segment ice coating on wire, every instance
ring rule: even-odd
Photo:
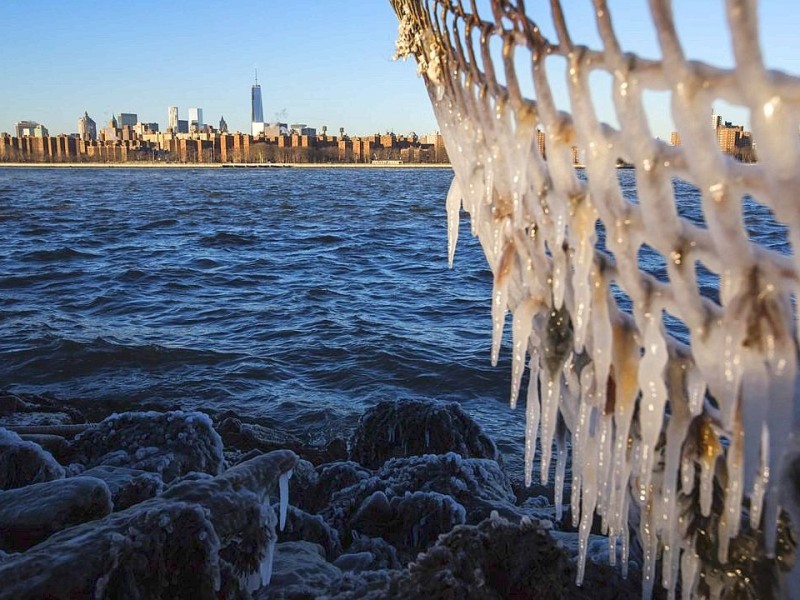
[[[456,176],[447,201],[450,260],[455,249],[459,198],[494,274],[492,362],[496,361],[508,311],[512,313],[513,353],[511,404],[515,404],[528,356],[529,380],[525,456],[526,481],[530,484],[537,434],[542,442],[541,473],[546,479],[558,423],[564,423],[573,459],[572,509],[581,537],[581,563],[594,511],[600,516],[614,548],[618,539],[627,554],[629,517],[634,512],[644,555],[643,594],[653,592],[657,556],[664,561],[661,584],[673,592],[680,580],[684,594],[690,594],[702,576],[711,590],[717,586],[696,551],[697,534],[680,512],[688,504],[699,516],[710,515],[716,488],[721,490],[723,509],[715,532],[719,562],[726,563],[730,541],[740,532],[743,498],[749,499],[751,525],[764,529],[766,555],[774,552],[779,502],[775,474],[793,425],[798,355],[792,295],[798,294],[798,255],[785,256],[750,242],[741,211],[745,195],[766,206],[788,229],[792,249],[800,239],[800,213],[795,202],[800,188],[800,78],[765,69],[760,50],[754,0],[727,0],[726,9],[736,65],[732,70],[686,60],[668,0],[651,0],[650,10],[662,58],[650,61],[625,52],[618,41],[606,1],[597,0],[577,18],[594,18],[602,47],[582,47],[571,40],[560,2],[550,2],[556,39],[548,40],[526,14],[522,0],[391,0],[400,21],[398,57],[413,56],[427,87]],[[761,163],[742,165],[723,155],[706,117],[718,99],[749,108]],[[672,116],[681,139],[680,147],[671,147],[652,137],[642,96],[652,90],[670,92]],[[588,78],[597,70],[611,75],[619,129],[598,122]],[[679,217],[671,183],[676,177],[700,189],[705,228]],[[545,61],[554,55],[565,59],[570,113],[557,110]],[[645,243],[665,259],[668,282],[660,281],[640,268],[638,252]],[[720,302],[701,296],[697,279],[697,261],[720,277]],[[638,203],[623,197],[616,171],[618,158],[634,166]],[[683,323],[689,331],[689,346],[674,341],[664,330],[665,311]],[[576,177],[572,156],[573,145],[585,151],[585,182]],[[524,97],[516,75],[529,67],[535,98]],[[619,287],[633,302],[631,315],[618,308],[611,286]],[[597,222],[606,230],[605,250],[596,249]],[[546,161],[536,142],[540,130],[546,139]]]

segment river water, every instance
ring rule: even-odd
[[[190,408],[230,409],[280,426],[311,441],[347,433],[363,409],[382,399],[423,398],[458,401],[493,437],[515,470],[522,462],[524,406],[512,411],[507,407],[510,371],[508,347],[495,369],[489,364],[491,275],[464,218],[454,270],[447,269],[444,199],[453,174],[448,170],[362,169],[145,170],[127,169],[0,169],[0,389],[124,404],[132,408],[143,403]],[[786,250],[785,233],[761,206],[748,202],[747,219],[759,241]],[[676,188],[682,213],[700,223],[699,196],[694,188],[678,183]],[[635,195],[633,171],[620,171],[624,191]],[[647,267],[657,273],[664,267],[659,256],[643,256]],[[716,279],[708,273],[702,282],[710,296],[716,294]]]

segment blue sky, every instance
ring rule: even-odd
[[[386,131],[428,133],[437,129],[426,92],[413,63],[392,62],[397,25],[388,0],[243,0],[232,2],[145,0],[125,3],[114,0],[2,0],[0,7],[0,131],[11,131],[16,120],[31,119],[44,123],[53,133],[75,131],[77,118],[86,110],[99,123],[107,121],[112,113],[136,112],[141,120],[166,123],[167,107],[175,103],[184,119],[190,106],[203,107],[205,120],[215,125],[222,114],[232,129],[248,130],[250,86],[257,66],[267,120],[279,119],[358,134]],[[724,4],[719,0],[673,0],[674,8],[688,56],[725,67],[733,63],[730,41],[724,27]],[[800,0],[763,0],[759,10],[764,51],[768,66],[800,74]],[[610,0],[611,12],[624,47],[653,58],[659,55],[644,0]],[[564,1],[573,37],[594,46],[599,45],[589,0]],[[667,138],[671,129],[668,94],[647,94],[648,109],[654,134]],[[602,118],[615,124],[608,78],[598,77],[594,91]],[[545,0],[528,0],[528,9],[547,35],[552,32]],[[719,104],[718,110],[726,119],[746,123],[748,114],[737,108]],[[563,66],[554,60],[550,71],[555,72]],[[559,100],[568,108],[565,94]]]

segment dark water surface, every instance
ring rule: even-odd
[[[448,170],[116,170],[0,169],[0,388],[103,401],[224,408],[280,423],[292,432],[312,440],[347,431],[364,408],[381,399],[426,398],[456,400],[483,425],[515,466],[522,456],[523,407],[512,413],[507,405],[510,369],[508,349],[496,369],[489,366],[491,275],[464,218],[454,270],[447,269],[444,200],[453,174]],[[682,212],[700,223],[699,198],[695,189],[677,183]],[[755,204],[755,234],[778,240],[782,230]],[[635,194],[633,172],[620,172],[624,189]],[[658,273],[660,256],[645,256],[646,267]],[[712,296],[717,284],[711,275],[704,283]]]

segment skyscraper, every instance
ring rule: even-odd
[[[88,116],[88,112],[87,111],[78,121],[78,130],[80,138],[85,141],[93,141],[97,139],[97,130],[95,121]]]
[[[263,131],[264,127],[263,107],[262,103],[261,88],[257,81],[257,71],[256,69],[255,82],[251,89],[251,132],[254,136]]]
[[[202,130],[204,126],[202,108],[189,108],[189,128],[190,132],[198,131]]]
[[[128,126],[133,127],[138,121],[138,115],[135,113],[120,113],[118,121],[120,127],[124,127]]]
[[[223,115],[220,119],[219,126],[219,132],[222,133],[228,133],[228,126],[225,120]]]
[[[179,114],[177,106],[169,106],[168,109],[168,128],[172,130],[172,132],[177,133],[178,131],[178,124]]]

